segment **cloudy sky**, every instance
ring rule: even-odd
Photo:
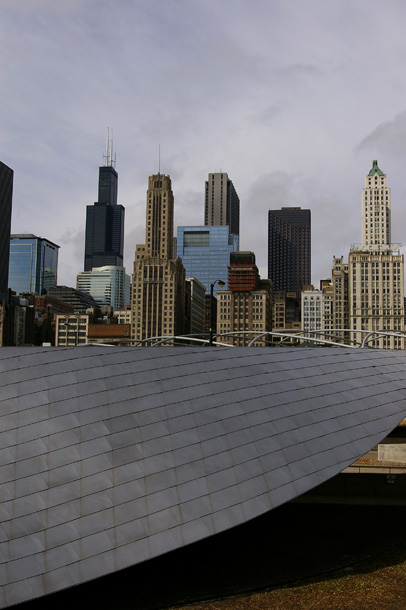
[[[362,187],[375,158],[392,188],[392,242],[406,243],[406,36],[406,2],[400,0],[176,0],[0,0],[0,159],[14,170],[12,233],[35,233],[60,245],[58,284],[75,285],[77,273],[83,270],[85,207],[97,199],[98,166],[103,164],[107,127],[113,130],[119,177],[119,202],[126,207],[125,266],[131,275],[136,243],[144,243],[147,177],[158,171],[158,147],[161,151],[161,171],[172,177],[176,225],[203,225],[204,183],[209,172],[225,171],[232,180],[241,199],[241,249],[254,251],[262,277],[267,277],[267,210],[296,205],[312,210],[312,283],[329,276],[333,256],[348,255],[350,245],[360,241]]]

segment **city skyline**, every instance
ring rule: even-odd
[[[95,172],[102,162],[106,127],[113,129],[119,179],[119,200],[126,209],[125,268],[131,269],[136,244],[143,241],[146,177],[159,170],[171,176],[175,200],[175,227],[204,224],[204,186],[208,173],[224,170],[232,179],[241,201],[240,249],[255,251],[261,277],[266,277],[267,257],[267,210],[295,206],[312,210],[312,283],[329,276],[333,256],[347,256],[352,244],[360,241],[359,181],[375,158],[390,178],[393,204],[393,242],[405,243],[406,225],[403,134],[406,130],[405,85],[400,78],[406,47],[401,24],[406,16],[405,4],[391,0],[384,7],[378,1],[352,3],[344,0],[298,2],[225,0],[221,5],[213,2],[124,3],[118,10],[109,1],[99,7],[97,24],[90,3],[50,3],[45,0],[33,0],[20,11],[21,1],[4,0],[2,7],[3,68],[0,89],[4,102],[0,160],[14,170],[12,232],[42,235],[61,246],[58,281],[72,286],[83,264],[86,205],[95,200]],[[376,74],[384,75],[385,87],[376,87]]]

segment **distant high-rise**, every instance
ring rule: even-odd
[[[11,215],[12,205],[13,179],[13,170],[0,161],[0,215],[1,219],[0,228],[0,305],[6,295],[8,286],[9,258],[10,240]]]
[[[274,295],[276,291],[296,292],[297,296],[300,297],[301,287],[311,283],[311,211],[297,207],[286,207],[279,210],[270,210],[268,220],[268,278],[272,280]]]
[[[372,168],[365,178],[365,186],[362,191],[362,247],[369,249],[375,249],[375,245],[386,250],[391,243],[391,191],[386,182],[386,176],[378,166],[377,160],[374,160]]]
[[[331,317],[325,321],[324,326],[326,329],[331,328],[335,328],[335,340],[340,341],[342,337],[347,342],[349,338],[349,333],[344,329],[349,329],[349,313],[348,302],[349,287],[348,285],[349,265],[344,262],[344,257],[333,257],[333,266],[331,272],[332,296],[332,308]]]
[[[52,297],[73,308],[75,314],[85,313],[87,309],[93,308],[97,309],[99,306],[90,294],[81,292],[71,287],[61,285],[50,289],[49,289],[47,294],[52,298]]]
[[[186,271],[186,277],[196,277],[205,287],[206,293],[210,293],[210,285],[221,279],[226,285],[228,277],[228,267],[230,263],[230,253],[238,250],[238,236],[229,233],[229,226],[189,226],[177,228],[177,256],[181,259]],[[214,287],[214,296],[219,288],[218,282]]]
[[[208,175],[208,179],[205,183],[205,219],[204,224],[207,226],[223,226],[228,225],[230,234],[239,235],[240,201],[234,186],[227,173],[212,173]]]
[[[124,230],[124,224],[125,210],[123,206],[117,204],[118,175],[113,165],[112,141],[107,140],[105,160],[105,165],[99,168],[98,201],[91,205],[87,205],[85,245],[84,270],[89,271],[96,267],[109,266],[123,266]]]
[[[91,271],[86,271],[82,272],[77,275],[77,290],[91,295],[99,305],[109,305],[116,309],[129,305],[130,301],[130,278],[125,272],[124,267],[114,266],[105,266],[100,268],[95,268]]]
[[[393,335],[397,332],[404,332],[404,257],[400,252],[400,244],[391,244],[391,201],[390,190],[386,183],[386,176],[378,166],[378,162],[374,159],[372,168],[365,178],[365,186],[362,192],[362,243],[353,245],[349,254],[348,277],[349,307],[349,323],[355,340],[360,343],[365,337],[367,332],[371,332],[369,344],[375,347],[388,348],[405,348],[404,338]],[[379,335],[383,331],[392,332],[391,336]],[[377,334],[373,335],[374,330]]]
[[[24,293],[31,293],[39,295],[44,294],[50,289],[57,285],[58,254],[59,246],[48,240],[31,234],[12,234],[9,241],[10,247],[9,272],[9,287],[18,295]]]
[[[146,212],[146,235],[145,244],[136,246],[132,287],[132,309],[131,336],[133,341],[141,341],[152,337],[182,334],[184,330],[185,282],[185,270],[180,260],[174,258],[174,237],[173,232],[174,198],[171,186],[171,180],[169,176],[158,173],[149,177]]]

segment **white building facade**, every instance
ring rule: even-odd
[[[323,334],[318,335],[315,331],[321,331],[324,327],[324,295],[322,290],[304,290],[301,294],[301,308],[302,328],[303,332],[309,332],[311,337],[317,337],[324,338]]]
[[[377,334],[382,331],[394,333],[404,332],[404,256],[400,254],[400,244],[391,244],[391,195],[386,183],[386,176],[378,166],[377,161],[373,161],[373,166],[365,179],[365,186],[362,192],[362,244],[353,245],[349,255],[348,277],[349,291],[349,322],[352,337],[360,344],[368,331],[377,333],[372,336],[369,344],[379,348],[404,349],[404,339],[399,336],[387,337]]]
[[[131,324],[131,307],[132,306],[128,305],[127,306],[117,309],[113,312],[114,317],[118,318],[117,319],[117,323],[120,324]]]
[[[363,249],[371,248],[375,250],[382,246],[385,251],[391,243],[391,192],[386,183],[386,176],[378,166],[377,161],[374,159],[372,168],[365,178],[365,186],[362,192],[362,245]]]
[[[77,290],[91,295],[99,305],[111,305],[115,310],[130,304],[130,277],[125,272],[125,268],[116,266],[104,266],[97,268],[93,268],[92,271],[86,271],[82,272],[77,275]]]
[[[55,346],[74,346],[86,344],[87,340],[89,323],[89,314],[59,314],[55,316],[56,327],[55,336]]]

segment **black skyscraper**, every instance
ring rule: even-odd
[[[291,207],[278,210],[269,210],[268,255],[268,277],[273,283],[273,292],[279,290],[296,292],[299,298],[302,285],[310,285],[311,279],[311,215],[310,210],[303,210],[299,207]]]
[[[106,155],[106,165],[99,168],[99,178],[98,201],[91,205],[87,206],[86,223],[85,250],[84,271],[91,271],[94,267],[111,266],[123,266],[124,224],[125,208],[121,205],[117,205],[118,175],[113,166],[111,149],[108,145]]]
[[[6,295],[8,287],[9,256],[10,242],[11,215],[12,203],[13,181],[13,170],[8,167],[4,163],[0,162],[0,305]]]

